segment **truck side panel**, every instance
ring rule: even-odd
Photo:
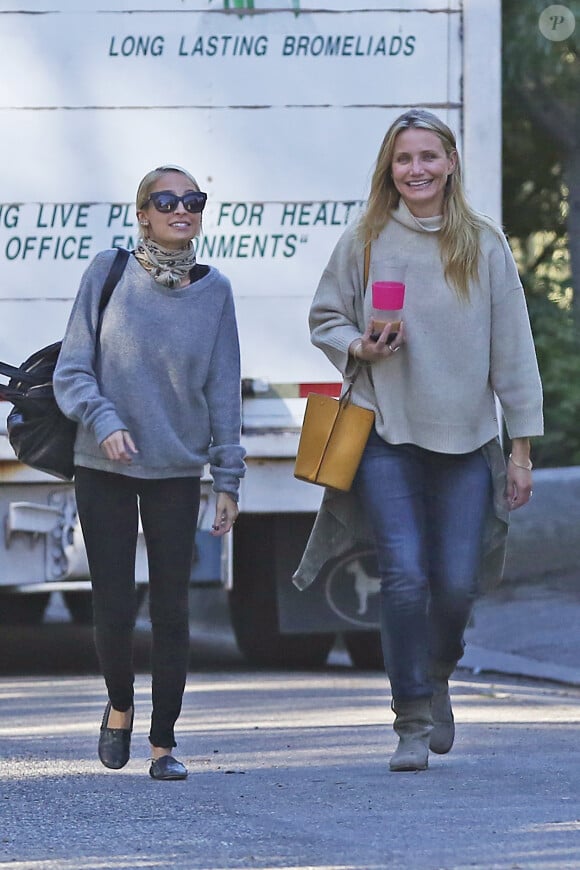
[[[218,571],[231,577],[235,621],[246,626],[246,642],[267,621],[272,622],[271,644],[312,631],[311,660],[322,657],[328,642],[315,632],[365,631],[377,623],[357,625],[357,609],[376,601],[374,569],[366,555],[357,554],[313,594],[311,616],[304,617],[305,602],[288,583],[322,494],[319,489],[294,480],[292,473],[307,385],[336,383],[338,374],[308,340],[307,313],[315,287],[336,240],[364,206],[377,150],[392,119],[413,105],[433,109],[459,133],[469,195],[475,206],[498,219],[500,198],[500,0],[385,0],[380,5],[357,0],[258,0],[233,4],[222,0],[141,0],[138,10],[127,0],[106,11],[98,0],[8,0],[3,5],[0,38],[0,160],[6,170],[0,207],[0,255],[4,279],[0,288],[1,357],[15,363],[62,334],[82,271],[102,247],[133,246],[137,232],[133,201],[136,183],[153,166],[171,161],[193,170],[209,199],[197,256],[222,270],[233,282],[240,332],[244,386],[244,437],[248,452],[248,472],[241,489],[242,517]],[[31,481],[13,469],[0,420],[0,514],[8,517],[13,502],[32,502],[39,496]],[[219,563],[215,553],[204,556],[204,583]],[[284,649],[289,661],[306,648],[289,640]],[[344,613],[345,594],[356,610]],[[0,585],[9,581],[0,563]],[[3,484],[18,480],[19,491]],[[26,76],[12,75],[24,66]]]

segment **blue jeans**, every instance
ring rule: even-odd
[[[394,701],[431,696],[430,666],[433,661],[453,663],[463,656],[464,644],[463,637],[477,593],[477,578],[482,550],[483,529],[492,498],[492,485],[490,469],[480,450],[460,455],[436,453],[410,444],[390,445],[372,430],[354,484],[367,513],[375,541],[381,585],[381,634],[384,658]]]

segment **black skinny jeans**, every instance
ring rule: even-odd
[[[142,479],[77,466],[75,476],[77,506],[85,542],[92,582],[95,644],[112,707],[124,712],[133,705],[133,634],[136,615],[135,562],[139,512],[146,542],[149,572],[149,603],[152,628],[151,668],[152,672],[152,713],[149,740],[155,746],[171,748],[175,746],[174,726],[180,713],[188,666],[189,651],[188,592],[195,533],[199,508],[200,478]]]

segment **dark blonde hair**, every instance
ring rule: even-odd
[[[460,160],[454,135],[450,128],[431,112],[420,109],[413,109],[399,116],[393,123],[384,137],[376,162],[367,207],[359,226],[360,236],[366,245],[376,239],[399,204],[401,197],[394,184],[391,172],[397,136],[406,129],[420,129],[430,131],[438,137],[448,158],[455,155],[456,167],[448,177],[444,193],[443,220],[439,238],[445,277],[463,298],[468,299],[470,280],[477,278],[478,270],[480,232],[487,227],[498,230],[490,219],[471,208],[467,201],[464,190]]]
[[[156,183],[164,174],[174,172],[180,173],[190,181],[194,190],[200,191],[199,185],[195,178],[188,171],[181,167],[176,165],[167,164],[156,168],[145,175],[139,184],[136,196],[136,211],[142,211],[148,200],[152,189]],[[143,226],[139,225],[139,235],[144,236]]]

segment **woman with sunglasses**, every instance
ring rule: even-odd
[[[176,166],[162,166],[148,173],[139,184],[136,200],[140,239],[104,311],[97,340],[101,288],[115,256],[113,249],[100,252],[86,270],[71,314],[54,378],[55,396],[64,413],[79,424],[75,448],[75,490],[92,580],[95,643],[109,698],[102,721],[97,753],[104,766],[120,770],[129,760],[134,708],[132,644],[136,613],[134,573],[139,513],[147,549],[149,572],[149,602],[152,627],[152,711],[149,738],[151,749],[150,776],[160,780],[185,779],[187,768],[173,757],[174,727],[181,709],[189,658],[188,591],[200,496],[200,477],[208,462],[216,495],[216,511],[212,532],[217,537],[230,531],[236,518],[239,482],[244,473],[244,452],[240,444],[240,371],[238,335],[230,283],[217,269],[197,263],[193,239],[199,235],[206,197],[191,174]]]

